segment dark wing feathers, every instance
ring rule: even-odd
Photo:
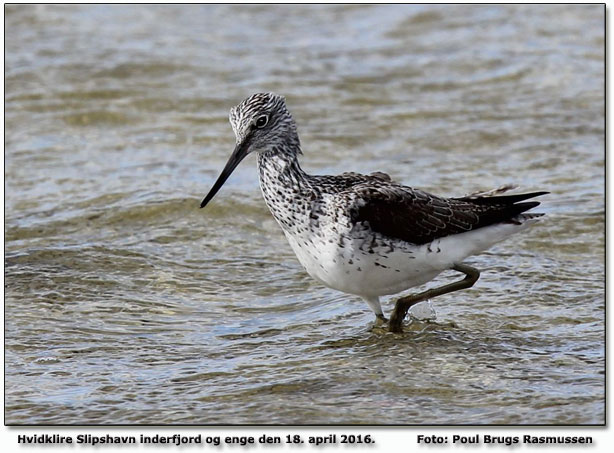
[[[476,204],[494,204],[498,203],[507,204],[515,203],[539,196],[544,195],[550,193],[545,191],[541,191],[539,192],[535,192],[520,194],[497,196],[469,196],[458,198],[452,198],[456,200],[466,201],[470,201]]]
[[[517,222],[513,219],[519,214],[539,205],[539,202],[518,202],[548,193],[542,192],[501,196],[472,196],[448,199],[434,196],[425,192],[396,184],[375,184],[371,182],[354,185],[351,190],[356,194],[356,203],[351,209],[352,223],[367,222],[372,230],[389,237],[400,239],[410,243],[421,245],[431,242],[435,239],[476,229],[502,222]]]

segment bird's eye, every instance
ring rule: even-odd
[[[263,128],[267,124],[269,119],[267,115],[262,115],[257,119],[255,124],[257,128]]]

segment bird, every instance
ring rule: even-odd
[[[376,172],[367,175],[350,172],[334,175],[312,175],[305,172],[298,163],[302,152],[296,123],[287,107],[285,97],[272,93],[254,93],[229,111],[229,119],[236,138],[235,147],[226,164],[199,207],[204,208],[218,192],[241,161],[250,154],[256,154],[260,188],[265,202],[286,237],[298,260],[310,276],[327,287],[362,298],[374,313],[376,326],[387,326],[390,332],[403,332],[402,325],[409,309],[416,303],[448,293],[473,286],[480,276],[479,270],[463,262],[468,257],[479,253],[512,235],[523,230],[545,214],[525,212],[539,205],[538,201],[525,201],[549,193],[545,191],[516,194],[504,194],[514,186],[508,185],[486,192],[479,192],[455,198],[437,196],[396,182],[386,173]],[[384,316],[380,301],[380,297],[394,295],[429,282],[446,270],[453,270],[465,275],[463,279],[449,284],[397,299],[389,319]]]

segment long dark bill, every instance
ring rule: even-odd
[[[241,161],[248,155],[248,147],[245,142],[237,145],[218,178],[209,192],[203,200],[200,206],[201,208],[205,207],[208,203],[216,194]]]

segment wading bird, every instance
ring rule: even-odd
[[[522,230],[542,214],[523,214],[540,203],[526,200],[548,193],[540,192],[501,196],[510,186],[458,198],[444,198],[393,182],[388,175],[378,172],[367,175],[348,173],[337,175],[309,175],[300,168],[298,157],[302,154],[296,124],[287,108],[283,97],[270,93],[256,93],[230,110],[230,122],[236,137],[236,147],[214,185],[201,204],[201,208],[207,205],[242,160],[251,153],[257,153],[260,185],[265,202],[284,233],[301,264],[314,279],[331,288],[362,297],[373,311],[379,323],[388,322],[390,331],[401,332],[403,320],[411,306],[421,301],[471,286],[479,279],[480,271],[462,262],[467,257],[480,252]],[[466,275],[462,280],[398,299],[389,322],[384,316],[379,300],[381,296],[395,294],[430,281],[448,268]]]

